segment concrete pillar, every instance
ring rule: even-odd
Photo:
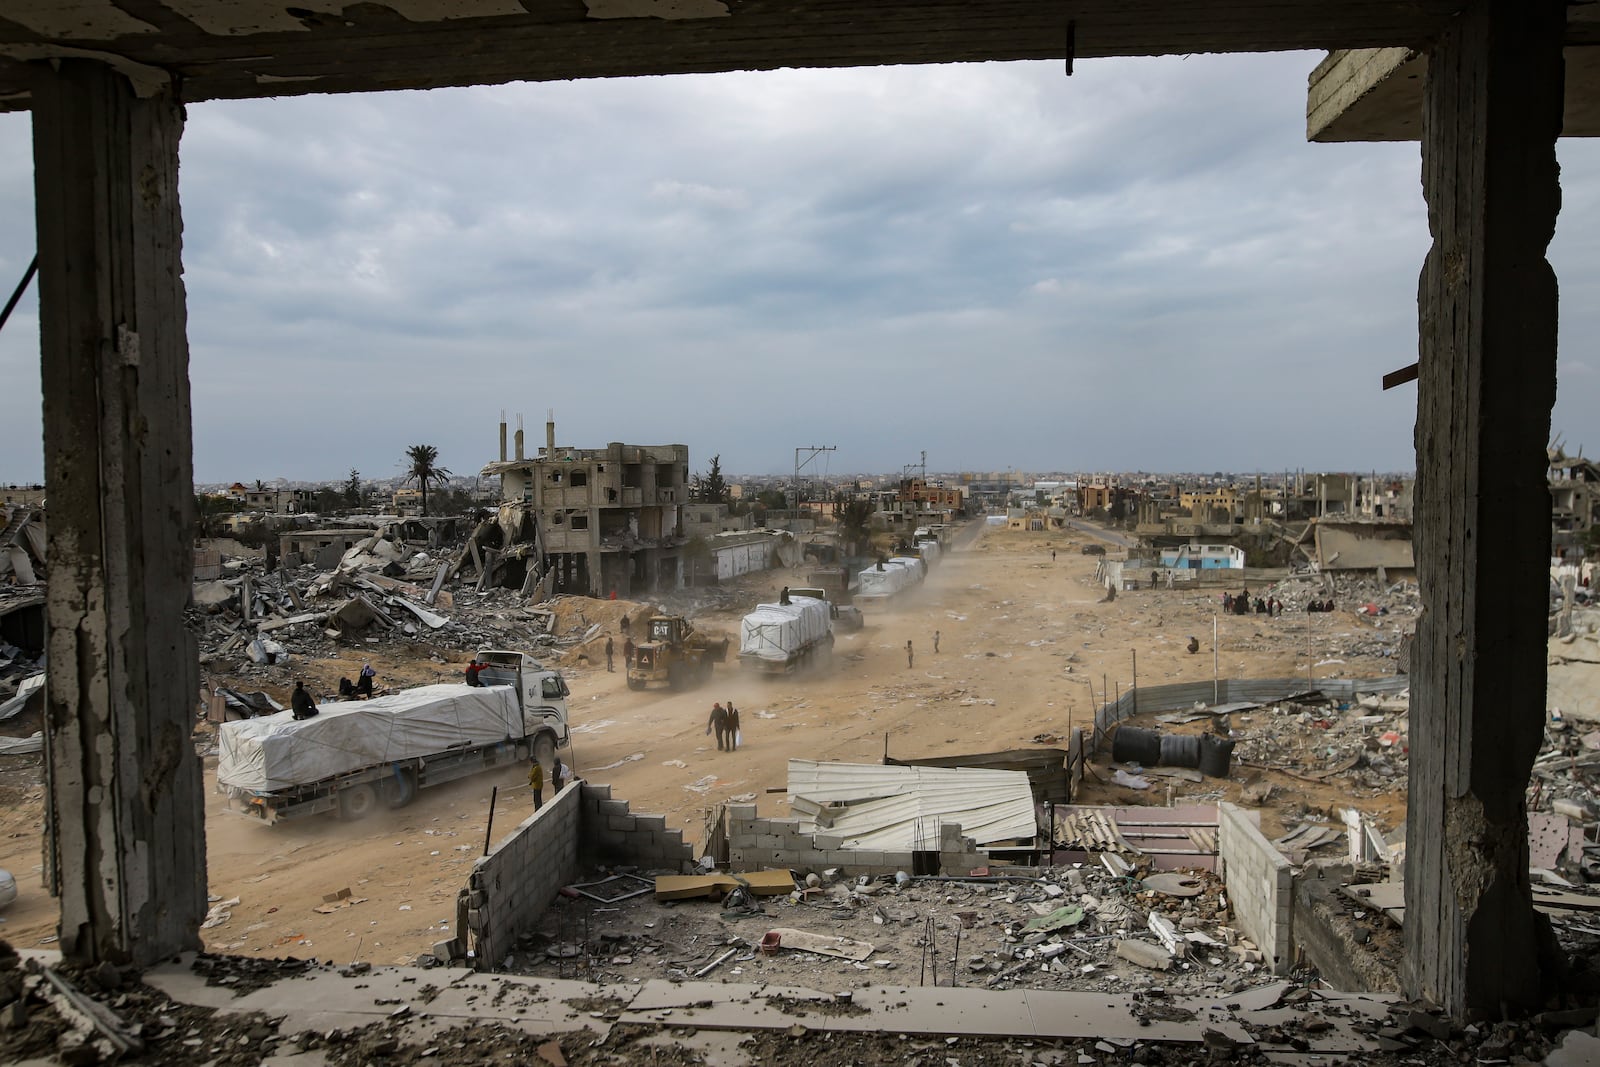
[[[32,87],[41,324],[44,449],[49,500],[48,811],[56,851],[47,853],[47,874],[61,900],[60,947],[70,961],[150,963],[199,945],[198,926],[207,908],[202,770],[190,740],[198,681],[196,649],[182,619],[192,585],[193,477],[178,178],[182,109],[168,90],[140,99],[123,76],[98,62],[72,59],[37,67]]]
[[[1424,610],[1414,646],[1405,929],[1408,989],[1459,1016],[1498,1015],[1504,1006],[1537,1006],[1550,976],[1544,925],[1530,905],[1525,791],[1543,731],[1550,510],[1545,453],[1555,389],[1558,287],[1545,255],[1561,200],[1554,146],[1562,123],[1565,5],[1559,0],[1471,0],[1430,52],[1425,99],[1421,170],[1433,242],[1419,283],[1420,355],[1416,440],[1417,555]]]

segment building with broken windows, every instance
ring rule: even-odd
[[[501,558],[522,560],[525,586],[542,583],[547,592],[623,597],[678,588],[681,582],[683,531],[682,510],[688,496],[689,462],[687,445],[633,445],[614,442],[595,450],[556,445],[554,422],[546,422],[546,444],[534,457],[523,456],[523,430],[516,430],[515,455],[506,456],[506,424],[501,424],[501,458],[483,467],[482,474],[501,478],[501,499],[497,518],[502,540]]]
[[[1593,529],[1600,527],[1600,465],[1580,456],[1572,457],[1557,448],[1550,451],[1549,484],[1551,497],[1552,549],[1555,554],[1564,555],[1567,551],[1584,549]]]

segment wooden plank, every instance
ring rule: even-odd
[[[1557,304],[1556,282],[1545,256],[1561,200],[1555,146],[1562,126],[1564,5],[1560,0],[1470,0],[1428,54],[1421,170],[1433,241],[1419,280],[1420,364],[1417,423],[1416,554],[1423,605],[1412,649],[1411,751],[1405,884],[1408,993],[1425,997],[1455,1016],[1500,1015],[1510,1007],[1532,1008],[1541,1001],[1541,964],[1527,868],[1524,793],[1543,732],[1550,508],[1545,452],[1555,391]]]
[[[60,894],[60,948],[69,962],[147,965],[199,946],[198,927],[207,909],[202,774],[190,737],[199,678],[195,643],[183,621],[192,586],[194,507],[190,404],[177,177],[182,111],[169,92],[139,98],[123,76],[92,60],[67,59],[32,66],[46,483],[49,487],[48,795],[46,875]]]

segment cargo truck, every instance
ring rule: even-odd
[[[810,665],[831,653],[834,638],[830,607],[827,601],[817,597],[796,595],[791,591],[789,602],[760,604],[741,620],[739,660],[742,668],[768,674],[785,674]]]
[[[534,757],[550,769],[557,749],[570,743],[566,698],[570,692],[562,675],[519,651],[484,650],[476,657],[488,666],[478,675],[482,685],[442,684],[422,686],[363,701],[321,704],[317,716],[295,721],[290,711],[220,724],[218,790],[228,793],[232,810],[271,822],[325,813],[352,820],[368,816],[382,806],[398,809],[412,802],[419,790]]]

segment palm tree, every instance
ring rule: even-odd
[[[404,481],[416,481],[421,491],[421,510],[425,517],[427,513],[427,493],[430,482],[446,485],[452,473],[445,468],[436,466],[438,455],[438,449],[431,445],[420,444],[406,448],[406,455],[411,467]]]

